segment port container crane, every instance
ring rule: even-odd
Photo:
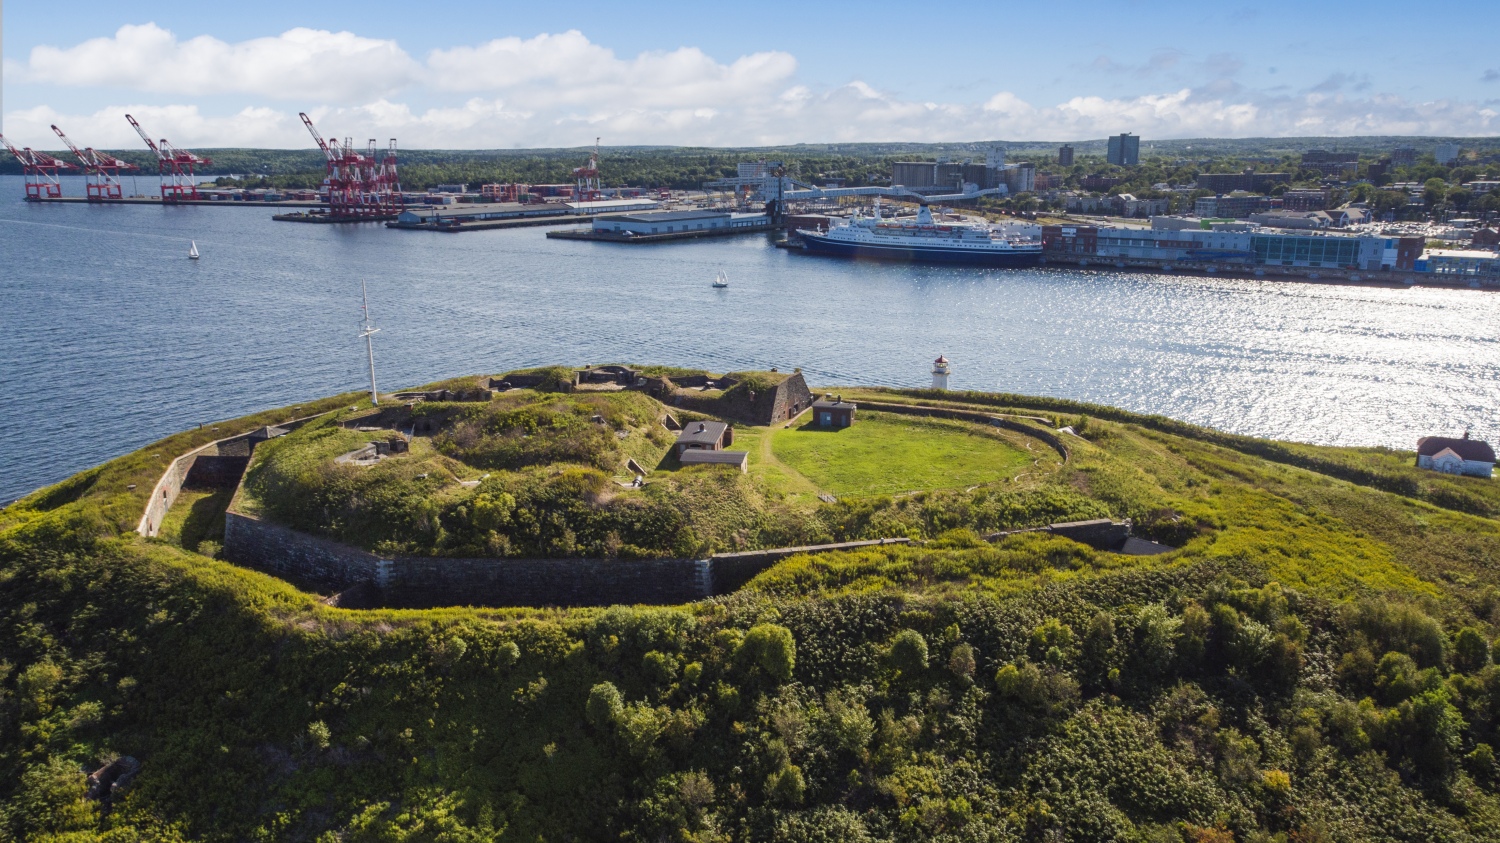
[[[388,150],[383,160],[378,154],[375,139],[370,139],[367,151],[361,154],[353,145],[352,139],[325,141],[307,114],[301,113],[300,117],[325,156],[327,168],[325,182],[328,192],[330,216],[334,220],[354,221],[396,218],[404,207],[397,170],[397,148],[395,139],[390,140]]]
[[[572,172],[576,182],[576,197],[578,201],[595,201],[601,196],[601,189],[599,175],[599,146],[600,138],[596,138],[596,143],[587,163],[584,167],[574,168]]]
[[[210,165],[212,161],[186,150],[175,148],[164,138],[157,142],[153,142],[135,119],[127,113],[125,118],[149,147],[158,160],[161,179],[161,197],[163,202],[174,202],[199,199],[195,169],[198,165]]]
[[[0,143],[22,164],[27,201],[61,198],[61,192],[59,176],[60,171],[74,169],[73,165],[55,158],[43,152],[36,152],[30,148],[18,149],[0,134]]]
[[[85,173],[90,179],[86,185],[87,201],[118,200],[124,197],[119,175],[121,171],[138,171],[137,166],[104,152],[99,152],[90,147],[81,149],[75,145],[57,125],[51,125],[52,129],[82,163]]]

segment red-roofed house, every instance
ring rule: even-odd
[[[1450,474],[1475,476],[1487,478],[1491,477],[1496,458],[1495,452],[1486,441],[1471,439],[1466,432],[1463,438],[1435,437],[1424,437],[1418,440],[1417,467]]]

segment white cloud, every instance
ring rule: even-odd
[[[7,134],[36,145],[57,121],[82,141],[101,147],[133,147],[139,142],[121,116],[129,110],[154,134],[189,148],[227,146],[308,147],[311,143],[295,112],[306,109],[327,137],[396,138],[407,148],[480,148],[583,145],[602,135],[606,143],[744,146],[803,142],[1041,140],[1084,139],[1131,130],[1146,138],[1382,134],[1483,135],[1500,131],[1500,117],[1493,108],[1465,101],[1414,102],[1397,96],[1326,85],[1298,93],[1249,90],[1232,79],[1235,62],[1224,56],[1189,62],[1166,52],[1156,64],[1169,70],[1203,66],[1203,82],[1131,97],[1078,96],[1052,104],[1030,102],[1015,91],[999,90],[974,103],[924,102],[893,95],[861,80],[821,90],[797,82],[797,59],[783,52],[756,52],[724,63],[691,46],[621,58],[576,30],[434,50],[418,63],[393,42],[305,29],[232,44],[205,36],[184,41],[151,23],[66,48],[37,47],[22,70],[27,81],[192,96],[213,94],[245,101],[234,114],[206,114],[195,105],[110,107],[80,116],[38,107],[6,115]],[[265,102],[295,99],[274,109]]]
[[[233,44],[205,35],[181,41],[171,32],[152,23],[122,26],[112,37],[90,39],[68,49],[40,45],[31,51],[23,76],[26,81],[71,86],[119,88],[150,92],[193,95],[236,93],[279,99],[341,100],[389,94],[415,82],[421,69],[394,41],[365,38],[351,33],[295,28],[274,37],[257,38]]]

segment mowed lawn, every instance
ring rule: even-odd
[[[831,432],[804,425],[775,431],[772,446],[776,458],[823,489],[838,495],[887,494],[908,491],[961,487],[999,481],[1014,475],[1032,462],[1032,455],[962,422],[861,413],[852,427]]]

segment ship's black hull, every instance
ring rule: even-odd
[[[803,232],[802,236],[806,250],[815,253],[850,258],[884,261],[970,265],[1007,268],[1020,268],[1037,266],[1042,256],[1040,251],[990,251],[932,246],[911,247],[868,244],[854,244],[835,241],[823,236]]]

